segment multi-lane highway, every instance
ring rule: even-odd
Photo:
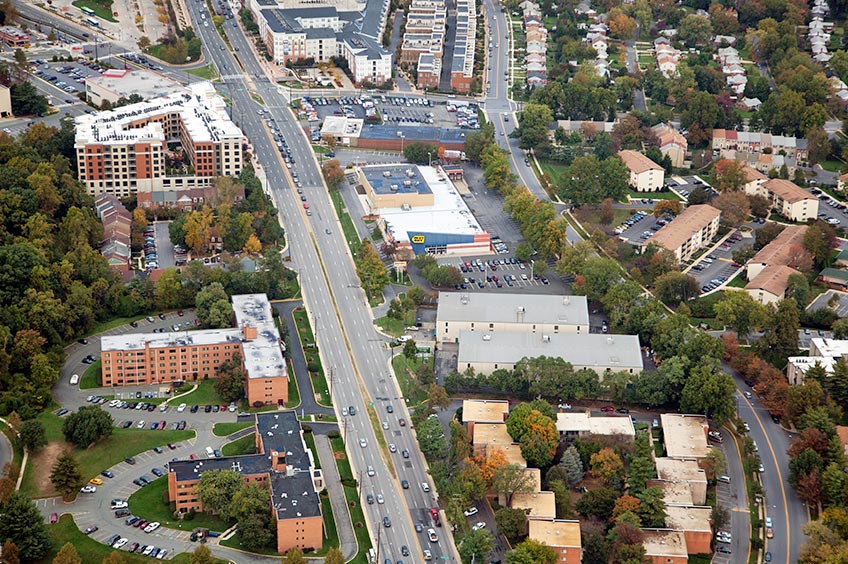
[[[428,482],[425,463],[409,426],[399,427],[398,418],[410,419],[396,383],[390,375],[385,340],[374,328],[372,316],[358,281],[353,264],[307,138],[287,107],[286,99],[276,85],[269,82],[241,30],[228,21],[224,28],[232,46],[237,49],[238,63],[213,27],[195,26],[203,43],[207,60],[215,64],[224,80],[223,92],[232,101],[234,118],[249,139],[264,169],[268,188],[280,211],[280,217],[287,231],[288,251],[299,274],[305,300],[327,370],[332,373],[331,386],[337,413],[343,422],[353,469],[363,482],[362,495],[382,493],[385,504],[363,505],[374,542],[380,527],[380,558],[401,559],[401,546],[409,546],[415,561],[421,561],[421,549],[430,549],[435,559],[444,555],[453,561],[452,540],[446,526],[438,529],[439,542],[432,543],[414,529],[413,522],[429,522],[428,510],[434,506],[433,494],[422,491],[421,483]],[[311,215],[307,215],[263,119],[270,114],[292,149],[295,162],[292,172],[297,172],[309,204]],[[385,442],[397,444],[398,453],[391,454],[381,449],[372,426],[366,410],[372,404],[379,419],[390,423]],[[188,7],[193,21],[200,21],[199,11],[206,9],[204,4],[189,2]],[[353,405],[357,415],[342,418],[341,409]],[[262,107],[250,96],[253,91],[265,102]],[[384,528],[382,523],[384,517],[390,517],[392,527]],[[401,489],[401,479],[409,480],[410,490]],[[375,468],[375,477],[367,476],[368,466]],[[407,449],[411,456],[405,460],[399,453]],[[387,413],[387,405],[393,405],[394,414]]]

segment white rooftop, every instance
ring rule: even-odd
[[[815,337],[811,339],[811,350],[814,346],[821,356],[826,356],[834,358],[848,355],[848,340],[842,340],[820,337]]]
[[[433,206],[415,206],[408,209],[398,208],[381,208],[379,212],[386,225],[387,229],[398,243],[406,243],[410,241],[409,233],[449,233],[455,235],[481,235],[485,232],[469,209],[451,181],[441,169],[420,165],[416,168],[434,196]],[[403,166],[409,169],[409,164]]]
[[[562,412],[557,414],[556,426],[559,433],[571,432],[584,432],[593,435],[625,435],[635,437],[635,429],[629,416],[606,416],[592,417],[588,412]]]
[[[165,133],[160,123],[148,123],[140,127],[133,127],[134,123],[161,116],[177,114],[182,121],[183,126],[194,142],[217,142],[225,138],[242,138],[242,132],[231,120],[226,111],[226,103],[209,82],[199,82],[171,94],[146,101],[129,105],[113,110],[83,115],[75,118],[76,144],[87,144],[122,145],[136,141],[153,140],[170,141],[165,138]]]
[[[517,362],[523,358],[558,357],[570,363],[576,368],[588,368],[622,370],[632,369],[642,371],[643,361],[638,336],[626,335],[562,333],[533,333],[522,331],[497,331],[491,332],[469,331],[460,331],[458,358],[458,364],[481,362],[510,364]]]
[[[240,328],[246,324],[257,328],[257,338],[243,343],[244,359],[245,367],[249,378],[265,378],[286,376],[287,372],[280,345],[280,336],[272,316],[270,303],[265,294],[244,294],[232,296],[232,302],[237,324]]]
[[[484,323],[555,324],[588,326],[589,318],[586,296],[573,296],[530,294],[512,294],[440,292],[438,300],[437,318],[439,323],[454,321],[464,322],[469,321]]]

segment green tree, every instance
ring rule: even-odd
[[[64,452],[57,460],[52,469],[50,477],[52,485],[64,496],[68,497],[82,487],[84,482],[79,463],[70,452]]]
[[[445,437],[444,431],[438,419],[434,417],[428,417],[416,425],[416,432],[420,449],[424,453],[428,460],[434,460],[443,457],[447,447]]]
[[[438,158],[438,147],[434,145],[417,142],[413,142],[405,145],[403,152],[405,158],[408,161],[415,164],[424,165],[428,164],[432,160]]]
[[[500,495],[504,496],[507,506],[511,505],[512,498],[515,493],[528,493],[532,491],[533,487],[532,479],[526,469],[516,464],[507,464],[499,469],[494,475],[492,479],[492,489]]]
[[[46,113],[48,106],[47,99],[43,95],[39,94],[35,87],[28,81],[20,83],[12,84],[10,88],[10,93],[12,112],[14,116],[21,116]]]
[[[666,517],[664,495],[662,489],[657,486],[653,486],[646,489],[637,496],[640,501],[639,509],[636,511],[645,527],[660,528],[664,527]]]
[[[73,544],[69,542],[64,544],[52,562],[54,564],[82,564],[82,559]]]
[[[195,490],[198,499],[203,505],[205,510],[219,514],[221,518],[228,521],[234,518],[235,509],[232,504],[236,493],[244,487],[244,479],[239,473],[233,470],[211,470],[202,473]]]
[[[231,510],[243,533],[242,545],[245,549],[255,551],[272,546],[275,539],[275,528],[271,523],[271,515],[268,511],[270,500],[268,485],[254,482],[239,489],[233,498],[231,506]]]
[[[415,359],[417,352],[417,345],[414,339],[408,339],[404,345],[403,350],[403,355],[409,359]]]
[[[709,18],[693,14],[689,14],[680,21],[678,32],[681,39],[688,44],[693,45],[701,45],[707,42],[710,38],[712,34],[712,26]]]
[[[697,366],[690,371],[689,377],[682,391],[680,405],[680,409],[685,413],[701,413],[713,419],[717,425],[721,425],[732,417],[735,411],[735,405],[733,397],[736,387],[731,377],[723,372],[716,373],[708,366]]]
[[[494,123],[488,122],[483,125],[479,131],[469,133],[466,137],[466,146],[465,150],[467,159],[471,161],[479,164],[484,148],[495,144],[495,136]]]
[[[717,321],[732,328],[741,338],[745,338],[750,332],[762,326],[767,318],[767,310],[763,305],[755,301],[746,291],[726,291],[718,302],[713,306]]]
[[[22,445],[32,452],[35,452],[47,444],[46,435],[44,427],[40,421],[36,419],[31,419],[24,422],[21,426],[19,436]]]
[[[464,564],[470,564],[473,562],[484,562],[487,555],[491,552],[494,547],[494,538],[488,530],[484,528],[473,531],[462,537],[457,547],[461,559]]]
[[[201,289],[195,296],[195,313],[205,328],[228,328],[232,326],[233,310],[226,292],[221,284],[216,281],[211,284]]]
[[[598,204],[606,198],[621,200],[626,195],[628,187],[629,173],[621,160],[616,156],[600,161],[593,155],[576,158],[562,177],[562,184],[559,188],[560,196],[574,203],[587,204]]]
[[[655,291],[658,298],[668,304],[685,302],[698,296],[699,292],[698,281],[691,276],[680,272],[668,272],[658,277],[654,282]]]
[[[506,560],[507,564],[555,564],[557,560],[557,555],[554,549],[544,543],[531,539],[526,539],[506,555]]]
[[[566,477],[569,487],[574,487],[580,483],[583,479],[583,465],[576,448],[572,445],[567,448],[564,452],[559,465],[565,472]]]
[[[243,397],[247,375],[242,365],[242,360],[240,355],[234,354],[232,358],[220,364],[216,371],[216,376],[213,387],[222,400],[226,402],[234,402]]]
[[[77,411],[71,414],[63,421],[62,430],[66,440],[81,448],[85,448],[102,438],[111,435],[114,428],[112,416],[98,406],[82,406]]]
[[[299,547],[293,547],[283,556],[281,560],[281,564],[307,564],[307,560],[304,555],[302,551]]]
[[[383,290],[389,283],[390,279],[386,268],[376,251],[367,239],[363,239],[355,257],[356,270],[362,286],[369,300],[381,295]]]
[[[16,491],[9,498],[0,517],[0,537],[15,544],[18,548],[22,561],[30,562],[39,560],[47,554],[52,543],[43,517],[38,509],[25,494]]]
[[[553,114],[550,108],[544,105],[531,103],[526,104],[520,116],[519,125],[515,134],[520,139],[520,147],[525,150],[536,149],[540,146],[548,143],[548,126],[553,120]]]
[[[800,327],[800,320],[797,305],[794,299],[783,299],[778,303],[777,308],[772,310],[764,337],[758,343],[762,348],[762,350],[774,355],[778,359],[784,360],[798,350],[798,331]]]
[[[339,549],[335,547],[331,547],[328,551],[324,559],[324,564],[345,564],[345,559],[342,553]]]
[[[835,230],[829,225],[821,221],[816,221],[808,227],[803,239],[803,246],[812,256],[817,265],[823,266],[829,258],[833,248],[836,246],[836,239]]]
[[[190,554],[189,559],[190,564],[212,564],[214,561],[211,551],[205,544],[201,544]]]
[[[428,397],[427,402],[431,410],[440,409],[447,409],[450,405],[450,399],[445,388],[435,383],[430,383],[428,390]]]
[[[615,502],[619,496],[616,490],[604,487],[591,489],[585,492],[581,498],[575,505],[576,511],[582,515],[588,517],[594,517],[606,521],[611,517]]]
[[[503,507],[495,511],[494,515],[497,526],[498,533],[503,535],[512,543],[516,542],[521,536],[525,534],[526,522],[526,515],[525,510]]]

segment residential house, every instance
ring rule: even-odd
[[[668,156],[671,161],[672,166],[680,168],[684,166],[685,157],[688,147],[688,143],[685,136],[677,129],[669,123],[660,123],[652,128],[657,138],[660,151],[664,156]]]
[[[632,188],[639,192],[651,192],[661,190],[664,185],[664,178],[665,170],[659,165],[643,154],[632,150],[620,150],[618,155],[630,172],[630,177],[629,182]]]

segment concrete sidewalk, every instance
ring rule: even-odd
[[[340,549],[346,560],[352,559],[358,553],[358,546],[349,513],[343,489],[335,462],[335,458],[327,435],[314,435],[316,449],[320,460],[326,486],[330,499],[337,531],[339,537]]]

